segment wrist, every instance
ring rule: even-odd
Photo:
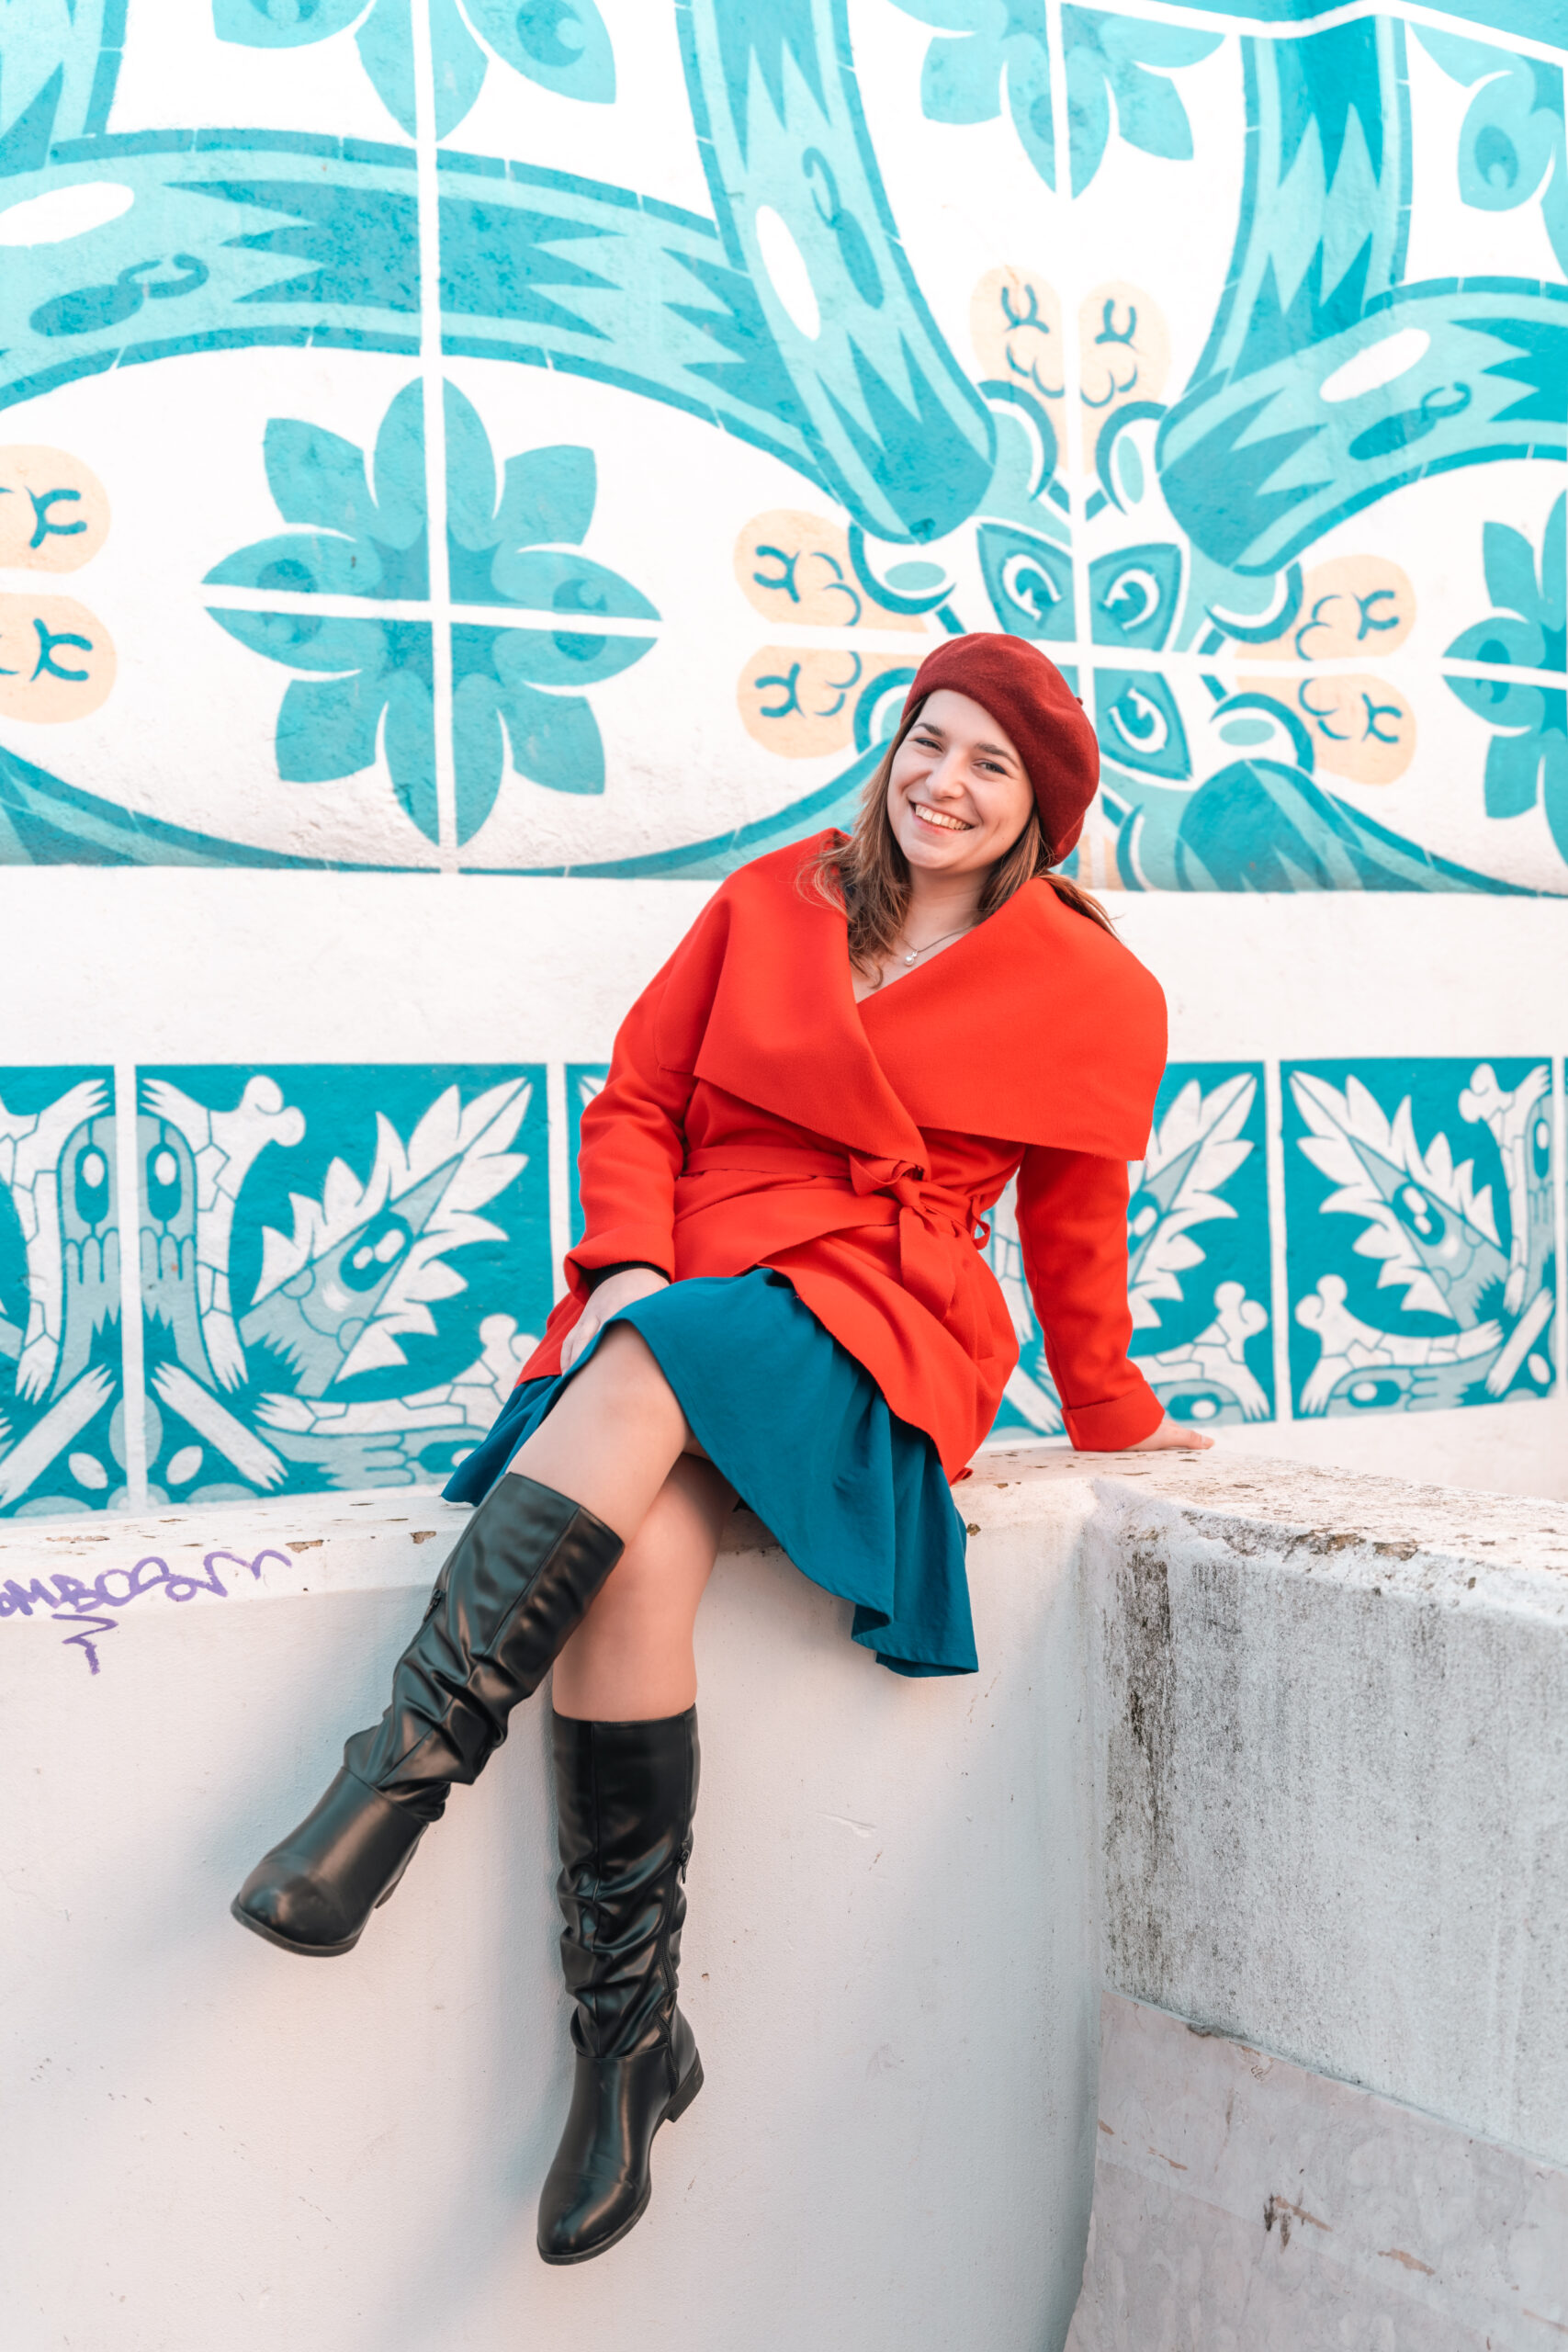
[[[591,1296],[602,1286],[625,1275],[635,1272],[651,1274],[662,1286],[669,1279],[661,1269],[651,1262],[632,1261],[617,1262],[585,1271],[584,1279]]]

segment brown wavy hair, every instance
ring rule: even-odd
[[[865,976],[875,974],[901,934],[912,892],[908,865],[896,837],[887,810],[887,789],[894,757],[923,710],[923,699],[903,719],[865,787],[852,832],[842,845],[829,844],[801,871],[801,886],[847,912],[850,960]],[[977,921],[986,921],[1030,880],[1045,879],[1064,903],[1114,936],[1114,924],[1099,900],[1070,879],[1054,871],[1036,808],[1032,808],[1026,825],[1013,846],[991,867],[980,897]]]

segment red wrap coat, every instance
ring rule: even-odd
[[[1132,1445],[1157,1426],[1162,1409],[1127,1354],[1126,1162],[1144,1154],[1165,1056],[1164,999],[1156,980],[1122,945],[1035,880],[953,947],[856,1005],[842,913],[799,886],[801,867],[833,834],[761,857],[728,877],[622,1023],[606,1084],[583,1114],[579,1170],[586,1236],[566,1259],[569,1286],[522,1378],[558,1372],[560,1343],[585,1306],[592,1269],[638,1260],[677,1279],[777,1268],[830,1333],[869,1371],[894,1413],[932,1437],[949,1478],[958,1477],[992,1423],[1019,1350],[1009,1306],[982,1252],[985,1216],[1015,1173],[1024,1269],[1073,1443],[1098,1450]]]

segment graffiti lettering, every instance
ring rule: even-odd
[[[187,1601],[202,1591],[225,1600],[231,1591],[217,1570],[219,1562],[247,1572],[257,1581],[268,1559],[285,1566],[292,1565],[287,1554],[266,1547],[249,1558],[223,1547],[205,1554],[200,1576],[173,1568],[159,1555],[148,1555],[130,1568],[108,1568],[89,1583],[60,1570],[49,1578],[35,1577],[25,1586],[14,1578],[0,1584],[0,1618],[32,1617],[35,1608],[57,1623],[78,1629],[65,1635],[65,1645],[81,1648],[94,1677],[101,1671],[96,1642],[117,1628],[118,1618],[96,1612],[122,1611],[136,1600],[158,1590],[178,1604]]]

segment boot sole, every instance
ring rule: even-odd
[[[595,2258],[623,2242],[644,2217],[651,2199],[651,2178],[634,2212],[609,2235],[592,2246],[569,2255],[549,2254],[538,2246],[539,2258],[549,2267],[569,2267]],[[704,2079],[700,2055],[696,2056],[685,2081],[678,2087],[657,2130],[678,2120],[688,2109],[703,2086]]]
[[[369,1923],[368,1917],[352,1937],[333,1944],[311,1944],[289,1939],[243,1910],[237,1896],[230,1905],[231,1915],[243,1926],[275,1947],[299,1957],[325,1957],[343,1956],[355,1948]],[[417,1838],[390,1883],[372,1907],[372,1913],[385,1905],[396,1891],[408,1868],[419,1841]]]
[[[364,1932],[363,1928],[348,1939],[331,1944],[309,1944],[292,1939],[245,1912],[236,1897],[230,1905],[231,1916],[250,1931],[276,1948],[300,1957],[332,1957],[345,1954],[353,1949]]]

